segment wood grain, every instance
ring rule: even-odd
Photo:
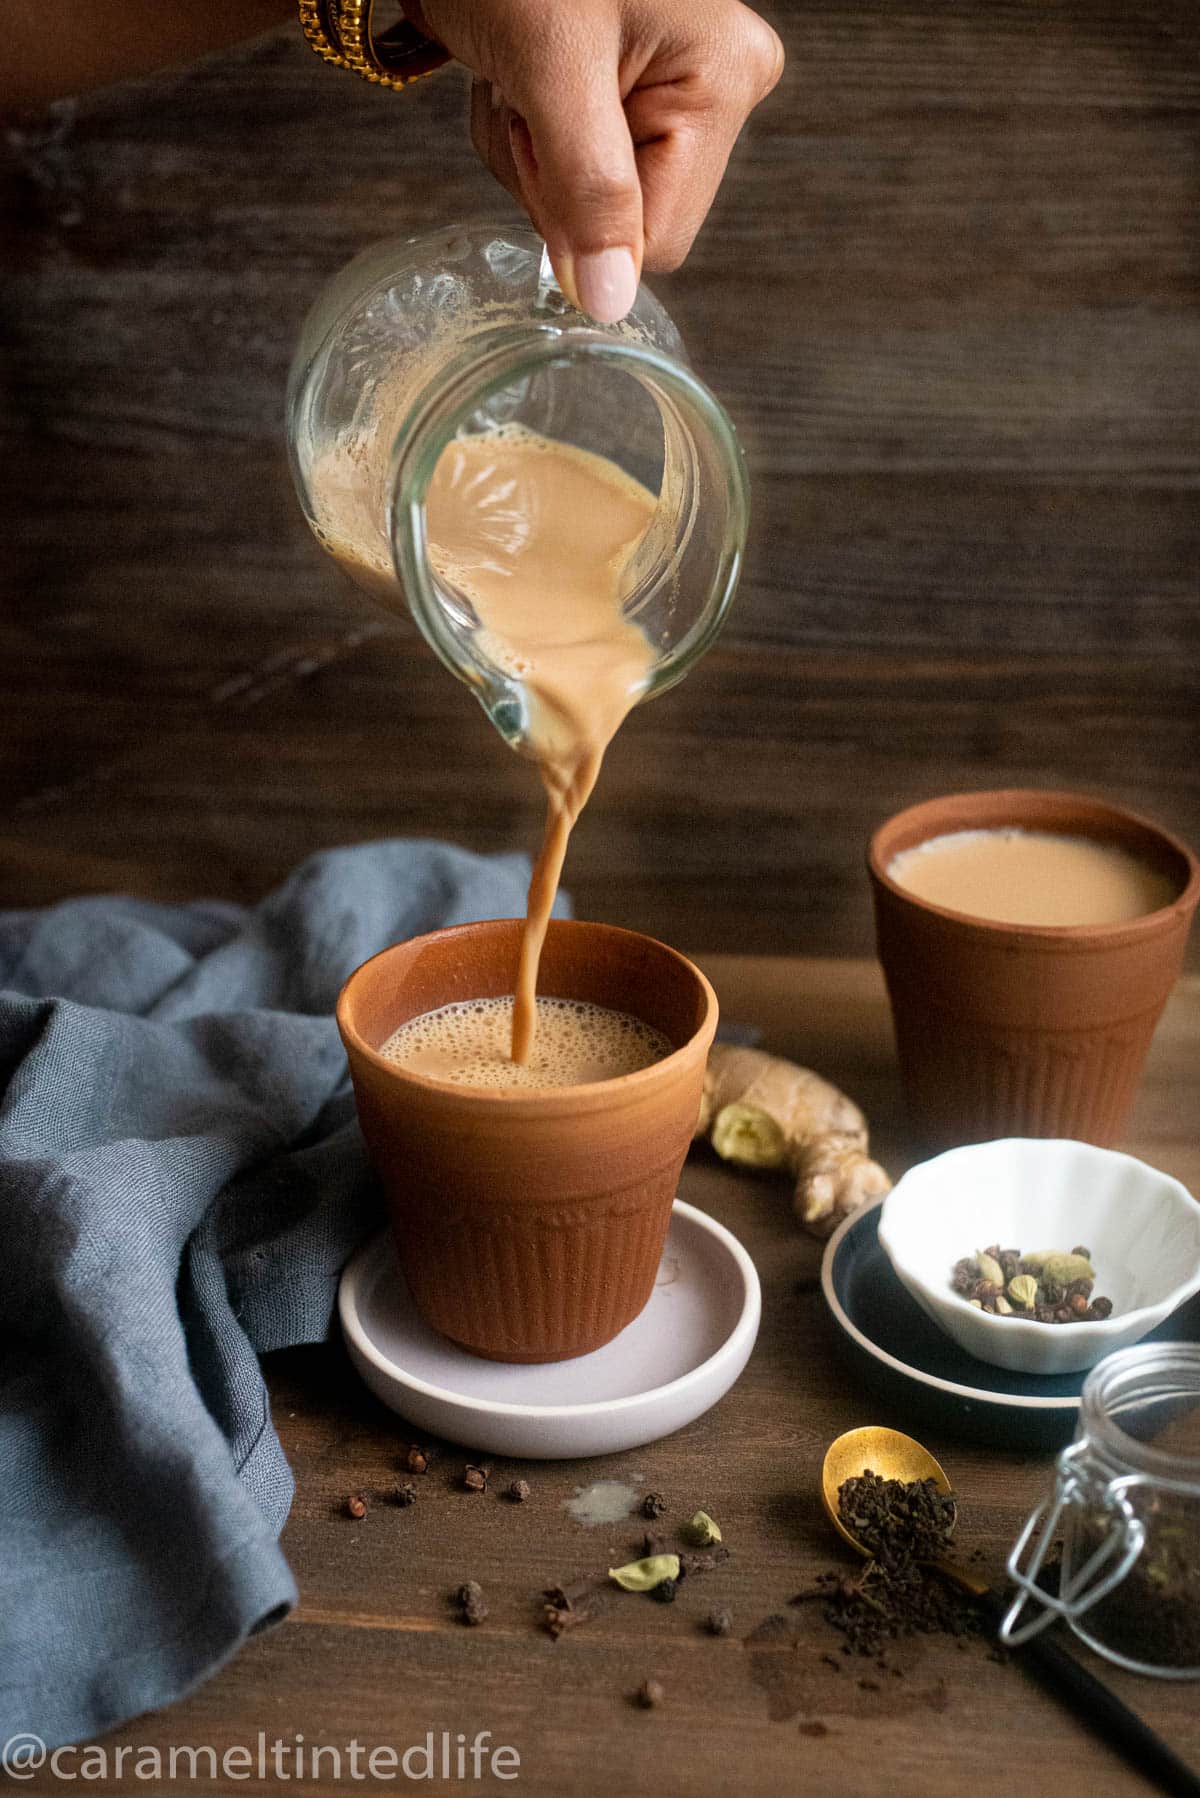
[[[796,1228],[784,1183],[737,1176],[697,1151],[685,1171],[681,1194],[733,1227],[752,1254],[764,1285],[763,1329],[745,1375],[715,1410],[670,1438],[629,1455],[566,1463],[495,1463],[492,1491],[480,1497],[460,1487],[468,1450],[447,1446],[408,1510],[387,1504],[410,1433],[366,1393],[338,1348],[299,1350],[270,1359],[274,1414],[298,1482],[283,1545],[300,1584],[301,1605],[283,1626],[249,1643],[233,1664],[169,1711],[131,1723],[106,1744],[255,1746],[258,1730],[287,1744],[395,1746],[487,1728],[522,1755],[517,1790],[542,1797],[627,1795],[631,1798],[770,1798],[793,1791],[849,1798],[956,1798],[1001,1768],[1006,1786],[1038,1786],[1052,1770],[1056,1792],[1123,1798],[1149,1788],[1011,1663],[943,1638],[919,1638],[901,1649],[902,1678],[850,1661],[838,1672],[820,1657],[837,1643],[813,1606],[788,1606],[822,1569],[846,1566],[821,1514],[816,1482],[824,1446],[845,1428],[872,1421],[908,1426],[851,1373],[814,1281],[821,1248]],[[726,1015],[759,1023],[770,1046],[803,1056],[845,1084],[869,1109],[877,1151],[896,1174],[908,1163],[881,979],[869,963],[706,957]],[[641,1534],[638,1522],[585,1530],[563,1508],[579,1485],[617,1477],[665,1495],[671,1524],[703,1507],[719,1520],[734,1557],[724,1568],[686,1582],[674,1606],[616,1593],[604,1613],[554,1643],[539,1626],[541,1588],[625,1559]],[[1200,1190],[1200,1153],[1192,1126],[1200,1036],[1200,977],[1178,989],[1159,1032],[1127,1145]],[[996,1581],[1021,1521],[1046,1486],[1052,1458],[923,1432],[961,1495],[961,1542]],[[1126,1675],[1076,1651],[1185,1756],[1200,1765],[1200,1727],[1191,1686]],[[485,1585],[492,1615],[476,1630],[456,1622],[450,1594],[467,1577]],[[716,1641],[701,1626],[713,1603],[733,1609],[734,1634]],[[346,1494],[366,1487],[382,1494],[359,1524],[342,1514]],[[648,1675],[664,1684],[663,1707],[647,1714],[630,1701]],[[529,1479],[531,1500],[514,1507],[500,1495],[514,1475]],[[322,1775],[297,1788],[330,1797],[353,1786]],[[279,1781],[251,1778],[225,1790],[278,1793]],[[39,1778],[26,1791],[60,1789]],[[176,1789],[212,1790],[205,1779]]]
[[[613,754],[567,868],[579,910],[709,947],[864,953],[871,938],[861,854],[870,827],[901,804],[958,786],[1051,782],[1111,794],[1200,842],[1200,26],[1181,0],[868,0],[781,0],[770,9],[790,50],[785,83],[747,128],[712,219],[683,272],[657,281],[704,373],[734,412],[750,456],[756,514],[744,588],[719,651],[679,690],[633,718]],[[367,240],[505,208],[466,144],[461,81],[447,74],[401,100],[325,71],[288,30],[200,65],[90,97],[53,120],[11,131],[0,171],[6,549],[0,615],[0,905],[47,901],[76,890],[256,897],[309,850],[354,837],[416,831],[487,848],[534,845],[539,804],[531,781],[420,643],[353,594],[309,540],[290,489],[280,426],[287,359],[299,321],[321,281]]]

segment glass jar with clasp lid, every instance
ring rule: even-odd
[[[302,330],[288,386],[288,431],[293,474],[306,516],[319,541],[360,584],[391,609],[408,608],[439,657],[473,689],[504,738],[521,747],[529,712],[519,675],[494,658],[467,591],[430,559],[424,502],[440,455],[454,438],[516,426],[609,459],[657,497],[653,518],[623,574],[622,607],[649,640],[654,658],[642,697],[664,691],[680,679],[714,639],[737,587],[747,526],[748,488],[743,457],[728,415],[690,368],[674,323],[644,286],[627,320],[601,328],[569,307],[553,279],[540,239],[528,229],[475,224],[377,245],[348,264],[319,296]]]
[[[1167,1342],[1141,1345],[1113,1354],[1093,1368],[1084,1384],[1076,1439],[1059,1457],[1054,1492],[1029,1519],[1010,1557],[1008,1571],[1020,1589],[1001,1626],[1001,1637],[1015,1646],[1061,1616],[1083,1641],[1110,1660],[1133,1671],[1173,1678],[1200,1678],[1200,1343]],[[1056,1584],[1047,1580],[1046,1555],[1061,1532],[1061,1563]]]

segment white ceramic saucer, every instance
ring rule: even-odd
[[[478,1358],[434,1332],[416,1314],[387,1232],[366,1245],[344,1270],[339,1289],[340,1318],[351,1359],[377,1398],[422,1430],[505,1456],[561,1459],[625,1451],[668,1435],[703,1414],[727,1392],[742,1372],[755,1342],[762,1308],[759,1281],[749,1255],[730,1232],[696,1207],[676,1200],[655,1288],[643,1311],[610,1344],[570,1361],[532,1365],[503,1364]]]

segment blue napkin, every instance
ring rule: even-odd
[[[522,856],[479,857],[436,842],[385,841],[314,855],[257,908],[90,898],[0,916],[0,1741],[29,1730],[51,1745],[82,1740],[187,1693],[233,1655],[249,1634],[283,1618],[297,1594],[278,1541],[294,1485],[273,1427],[257,1354],[326,1337],[341,1266],[379,1219],[332,1012],[341,982],[377,949],[440,925],[522,913],[529,868]]]

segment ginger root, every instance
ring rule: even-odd
[[[709,1140],[718,1155],[738,1166],[787,1170],[795,1177],[794,1210],[805,1226],[816,1236],[829,1236],[842,1219],[870,1198],[888,1192],[892,1183],[884,1170],[869,1157],[867,1124],[861,1110],[837,1088],[809,1069],[759,1050],[714,1044],[709,1056],[696,1134]]]

